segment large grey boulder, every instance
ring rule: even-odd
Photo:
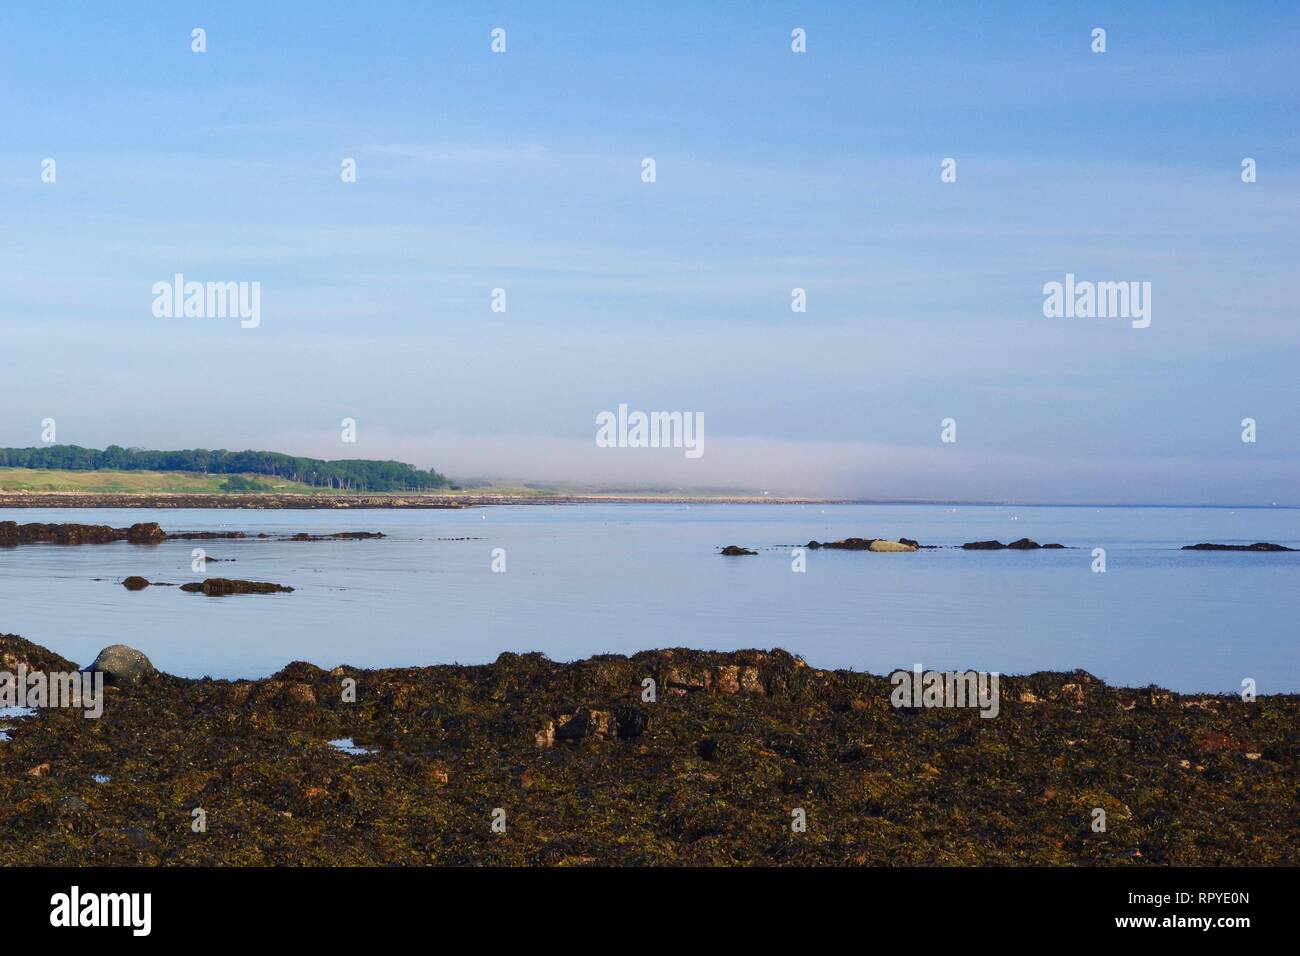
[[[117,644],[103,648],[87,671],[104,673],[105,684],[121,687],[132,687],[143,678],[155,672],[155,668],[142,652],[127,645]]]

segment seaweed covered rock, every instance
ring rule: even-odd
[[[201,593],[207,596],[223,596],[237,594],[267,594],[294,591],[292,587],[269,582],[259,582],[236,579],[210,578],[200,582],[194,582],[181,585],[181,590],[193,593]]]
[[[339,532],[327,534],[314,534],[303,532],[297,533],[285,539],[293,542],[337,540],[356,540],[381,539],[387,537],[384,533],[378,532],[352,531],[354,532]]]
[[[155,669],[147,657],[140,651],[127,645],[117,644],[103,648],[86,671],[102,673],[106,684],[119,687],[132,687],[151,674],[155,673]]]
[[[43,647],[16,635],[0,634],[0,669],[13,674],[22,665],[29,671],[52,672],[70,672],[78,670],[75,663]]]
[[[1180,695],[1158,688],[1113,688],[1083,671],[1003,676],[997,719],[986,719],[977,708],[897,708],[888,676],[814,668],[780,649],[716,652],[673,648],[562,663],[534,654],[503,654],[495,663],[367,670],[292,662],[270,678],[236,682],[154,675],[146,693],[114,693],[99,720],[55,708],[15,729],[0,758],[0,865],[40,859],[48,864],[283,865],[972,865],[1094,866],[1293,865],[1300,861],[1293,806],[1300,775],[1300,695]],[[56,668],[58,656],[18,638],[0,637],[0,661]],[[220,807],[221,840],[196,840],[185,823],[192,806]],[[505,807],[511,822],[507,839],[486,824],[494,807]],[[790,833],[790,810],[809,806],[809,834]],[[367,743],[364,758],[330,745],[345,738]],[[338,684],[344,676],[358,681],[355,700],[343,700]],[[1090,829],[1097,806],[1109,816],[1104,834]],[[94,783],[94,774],[112,774],[111,788]],[[645,679],[657,682],[658,695],[644,696]]]
[[[1257,542],[1250,545],[1243,545],[1208,543],[1202,543],[1193,545],[1183,546],[1180,550],[1199,551],[1225,551],[1248,552],[1292,552],[1298,550],[1278,544],[1265,542]]]
[[[134,544],[156,544],[166,540],[166,534],[157,522],[149,522],[147,523],[137,523],[130,526],[127,530],[127,540]]]
[[[1064,545],[1057,543],[1042,545],[1035,541],[1026,537],[1014,541],[1008,544],[1004,544],[997,540],[970,542],[960,545],[963,550],[1015,550],[1066,549]]]
[[[49,543],[66,545],[101,544],[124,541],[136,544],[156,544],[166,539],[166,535],[157,523],[138,523],[126,528],[114,528],[104,525],[88,525],[72,523],[29,523],[20,525],[12,521],[0,522],[0,546],[13,546],[38,543]]]
[[[919,549],[918,543],[911,539],[902,538],[897,541],[886,539],[851,537],[839,541],[825,542],[811,541],[805,546],[811,550],[825,549],[859,551],[869,551],[879,553],[889,553],[914,552]]]
[[[823,548],[841,550],[868,550],[875,539],[871,539],[856,537],[852,537],[830,542],[820,542],[813,539],[804,546],[811,550],[817,550]]]

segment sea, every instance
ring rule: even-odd
[[[1183,552],[1186,544],[1274,542],[1300,548],[1300,510],[1281,508],[1043,507],[978,505],[603,503],[493,506],[448,510],[237,510],[27,509],[0,511],[0,520],[126,525],[157,520],[167,532],[244,530],[248,539],[70,546],[40,544],[0,549],[0,633],[16,633],[85,665],[107,644],[138,647],[163,671],[191,677],[258,678],[295,661],[375,667],[491,662],[502,652],[541,652],[558,661],[668,647],[708,649],[783,648],[817,667],[887,673],[899,668],[983,670],[1006,674],[1083,669],[1113,685],[1157,685],[1180,692],[1239,693],[1248,678],[1261,694],[1300,691],[1300,553]],[[130,593],[119,582],[130,574],[177,585],[207,577],[239,578],[291,585],[293,593],[212,598],[163,586]],[[809,542],[851,537],[911,538],[940,548],[907,554],[797,549]],[[954,546],[975,540],[1024,538],[1067,545],[1064,550],[966,551]],[[383,539],[297,542],[251,537],[382,530]],[[754,549],[756,556],[726,557],[717,552],[729,544]],[[222,561],[194,570],[195,547]]]

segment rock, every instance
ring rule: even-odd
[[[916,542],[910,539],[901,539],[897,541],[870,538],[850,537],[838,541],[826,542],[811,541],[804,546],[812,550],[827,549],[858,551],[870,551],[879,553],[898,552],[912,552],[918,550],[919,546]]]
[[[1005,545],[996,540],[971,542],[960,545],[963,550],[1003,550],[1008,549],[1017,550],[1066,549],[1064,545],[1057,543],[1042,545],[1029,538],[1022,538]]]
[[[664,672],[664,684],[670,693],[684,694],[692,690],[709,690],[712,680],[712,672],[704,667],[693,667],[689,665],[673,665],[666,668]]]
[[[123,580],[122,584],[128,591],[138,591],[149,587],[151,582],[144,578],[139,576],[129,576]]]
[[[615,716],[618,737],[625,740],[638,738],[647,730],[649,723],[649,713],[643,708],[636,705],[621,705],[615,708]]]
[[[194,593],[202,593],[207,596],[224,596],[234,594],[265,594],[281,592],[292,592],[294,588],[274,583],[220,578],[209,578],[202,582],[188,583],[181,586],[181,590]]]
[[[282,700],[287,704],[306,707],[314,707],[318,703],[314,689],[311,685],[303,683],[290,683],[285,688],[282,695]]]
[[[127,532],[127,539],[130,543],[139,544],[156,544],[166,540],[166,534],[157,522],[153,522],[139,523],[131,525]]]
[[[207,540],[230,539],[242,539],[246,537],[246,533],[241,531],[223,532],[207,531],[203,532],[188,532],[168,534],[168,538],[174,540]]]
[[[740,683],[739,679],[740,669],[739,665],[721,665],[716,669],[714,685],[718,693],[725,694],[737,694],[740,690]]]
[[[125,687],[135,686],[144,678],[155,673],[155,669],[147,657],[138,650],[124,644],[115,644],[104,648],[86,670],[92,673],[103,673],[105,683],[112,686]]]
[[[878,539],[870,542],[869,551],[880,553],[917,552],[918,546],[912,543],[904,543],[900,541],[891,541],[882,539]]]
[[[1272,543],[1262,542],[1257,542],[1250,545],[1240,545],[1209,543],[1202,543],[1193,545],[1183,546],[1180,550],[1203,551],[1269,552],[1292,552],[1300,550]]]
[[[757,552],[743,547],[732,545],[723,548],[720,553],[726,556],[737,556],[756,555]]]
[[[357,531],[355,532],[339,532],[323,535],[304,533],[297,533],[284,540],[297,542],[308,541],[343,540],[381,539],[387,536],[381,532],[369,532]]]
[[[36,543],[50,543],[70,545],[110,543],[123,540],[136,544],[157,544],[167,537],[157,523],[139,523],[126,528],[114,528],[102,525],[31,523],[20,525],[12,521],[0,522],[0,546],[12,546]]]
[[[875,539],[870,539],[855,537],[851,537],[838,541],[826,542],[811,541],[805,546],[813,551],[822,548],[844,550],[868,550]]]
[[[607,710],[585,709],[577,712],[557,728],[556,735],[559,739],[575,742],[582,741],[597,741],[613,736],[616,730],[616,721],[612,712]]]
[[[760,678],[758,669],[754,667],[743,667],[740,673],[740,688],[744,693],[765,694],[766,690]]]

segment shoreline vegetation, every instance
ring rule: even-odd
[[[587,865],[1271,865],[1300,863],[1300,827],[1293,805],[1300,774],[1300,695],[1221,696],[1111,687],[1082,671],[1002,677],[1000,714],[992,720],[969,708],[895,708],[888,677],[811,666],[781,650],[722,653],[675,648],[557,663],[539,654],[502,653],[491,665],[362,669],[295,662],[260,681],[186,679],[155,671],[143,654],[121,646],[104,650],[93,666],[106,674],[103,715],[89,720],[76,708],[46,708],[8,723],[0,751],[0,864],[197,865]],[[74,662],[18,636],[0,636],[0,670],[75,672]],[[194,831],[195,810],[202,810],[206,829]],[[791,828],[800,810],[807,829]]]

